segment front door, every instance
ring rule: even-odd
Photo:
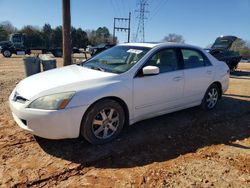
[[[167,48],[169,49],[164,49],[157,52],[146,62],[142,68],[148,66],[155,66],[159,67],[160,71],[159,75],[143,75],[142,69],[138,72],[134,79],[133,87],[134,97],[134,119],[143,119],[148,117],[152,117],[165,111],[178,107],[181,103],[181,99],[183,96],[184,78],[184,74],[179,63],[180,62],[175,49],[171,49]]]

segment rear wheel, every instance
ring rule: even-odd
[[[215,108],[218,102],[219,98],[219,89],[217,85],[216,84],[212,84],[207,90],[205,95],[202,101],[202,108],[205,110],[211,110]]]
[[[103,144],[112,140],[118,136],[122,130],[125,120],[125,116],[124,111],[120,104],[113,100],[107,99],[101,101],[94,104],[86,113],[83,119],[81,126],[81,135],[88,141],[93,144]]]
[[[4,57],[7,57],[5,58],[11,57],[12,54],[10,50],[6,49],[5,50],[4,49],[2,53]]]

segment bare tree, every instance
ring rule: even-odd
[[[231,50],[236,51],[238,51],[243,58],[250,58],[250,50],[248,42],[246,40],[240,39],[239,38],[232,44],[231,49]]]
[[[174,33],[170,33],[167,37],[166,35],[162,41],[165,42],[171,42],[180,43],[184,43],[185,41],[182,35],[179,35]]]
[[[96,45],[104,43],[111,43],[109,44],[113,43],[113,37],[110,33],[107,27],[103,26],[105,27],[100,27],[96,30],[86,30],[87,35],[90,43],[92,45]],[[115,37],[115,43],[117,43],[117,37]]]
[[[231,50],[236,51],[238,51],[246,46],[246,41],[243,40],[239,38],[237,39],[233,42],[233,43],[231,47]]]
[[[3,21],[5,22],[1,22],[0,25],[0,41],[8,40],[10,34],[15,33],[13,32],[17,32],[17,29],[8,21]]]

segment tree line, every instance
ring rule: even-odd
[[[25,34],[26,38],[26,42],[28,43],[30,47],[40,47],[53,48],[62,47],[62,26],[58,26],[53,29],[50,24],[46,24],[41,28],[30,25],[27,25],[20,29],[16,29],[10,22],[6,21],[0,23],[0,41],[8,40],[10,34],[15,33],[21,33]],[[96,30],[83,30],[79,28],[72,27],[71,29],[72,47],[82,48],[86,48],[87,45],[91,45],[94,46],[103,43],[113,43],[113,37],[107,27],[103,26],[105,27],[100,27]],[[238,51],[243,58],[250,58],[250,43],[245,40],[241,39],[237,39],[237,40],[234,44],[231,49],[235,51]],[[162,41],[166,42],[170,42],[185,43],[184,36],[173,33],[171,33],[164,37]],[[117,43],[117,39],[115,36],[115,43]]]
[[[26,43],[31,47],[40,47],[53,48],[62,47],[62,26],[58,26],[53,29],[50,24],[46,24],[41,28],[30,25],[27,25],[20,29],[16,29],[10,22],[6,21],[0,23],[0,41],[4,41],[9,39],[10,34],[16,33],[20,33],[24,34],[26,39]],[[105,27],[100,27],[96,30],[87,30],[85,31],[80,28],[71,27],[71,31],[72,47],[82,48],[86,48],[87,45],[91,45],[94,46],[103,43],[113,43],[113,37],[107,27],[103,26]],[[117,42],[117,38],[115,38],[115,43]]]

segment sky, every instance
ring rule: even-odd
[[[213,42],[218,36],[225,35],[234,35],[245,40],[250,41],[250,0],[147,0],[145,27],[145,41],[152,42],[157,42],[161,40],[170,33],[175,33],[183,36],[186,43],[202,47],[206,47]],[[130,11],[131,13],[131,40],[135,40],[136,33],[138,25],[138,18],[139,0],[71,0],[71,24],[75,27],[80,27],[85,30],[94,29],[105,26],[113,33],[114,17],[120,17],[127,18]],[[20,29],[25,25],[33,25],[41,28],[45,23],[49,23],[53,28],[62,24],[62,0],[0,0],[0,22],[9,20],[15,27]],[[127,33],[123,32],[116,32],[119,42],[126,42],[127,38]],[[126,26],[126,22],[117,22],[118,26]]]

